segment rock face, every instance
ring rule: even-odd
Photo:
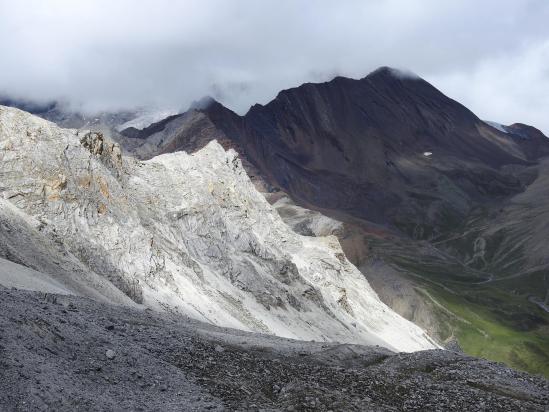
[[[121,156],[119,147],[99,133],[61,129],[53,124],[18,110],[2,107],[0,111],[0,190],[4,199],[0,205],[5,226],[20,233],[13,241],[8,235],[1,238],[0,251],[5,258],[50,274],[75,293],[131,305],[144,304],[151,307],[180,313],[215,324],[295,338],[375,344],[398,350],[412,351],[436,346],[422,330],[398,315],[381,302],[362,274],[346,260],[335,237],[300,237],[287,226],[251,183],[234,151],[226,151],[214,141],[192,156],[182,152],[159,156],[145,162]],[[33,243],[35,250],[44,250],[44,268],[36,256],[20,251],[15,245]]]

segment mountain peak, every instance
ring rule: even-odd
[[[377,69],[373,71],[366,76],[367,79],[373,79],[378,78],[389,77],[398,79],[403,80],[422,80],[420,76],[410,70],[406,69],[402,69],[386,66],[382,66]]]
[[[505,127],[510,132],[526,138],[536,139],[547,140],[547,138],[542,131],[530,125],[522,123],[515,123]]]
[[[192,102],[189,107],[189,110],[206,110],[210,108],[211,106],[216,105],[220,105],[220,103],[215,99],[211,96],[208,95]]]

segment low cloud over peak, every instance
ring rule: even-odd
[[[219,0],[193,1],[147,0],[139,1],[0,0],[0,52],[3,60],[0,69],[0,93],[33,100],[60,99],[87,111],[127,108],[148,105],[185,108],[207,94],[241,113],[254,103],[266,103],[280,90],[309,81],[325,81],[337,75],[361,78],[377,67],[386,65],[413,71],[456,99],[467,105],[481,117],[505,123],[523,120],[549,132],[549,72],[549,28],[546,23],[549,16],[549,3],[543,0],[488,0],[481,3],[471,0],[441,2],[436,0],[309,1],[223,1]]]

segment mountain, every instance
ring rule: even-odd
[[[488,128],[472,113],[419,78],[404,78],[387,68],[382,68],[360,80],[337,78],[324,84],[308,84],[282,92],[269,104],[253,106],[240,124],[226,122],[227,116],[218,116],[216,108],[212,119],[226,135],[239,142],[253,161],[297,201],[324,209],[342,211],[351,216],[373,222],[393,225],[409,232],[417,224],[428,226],[431,231],[442,230],[446,220],[464,218],[476,201],[521,192],[521,182],[514,175],[499,172],[498,168],[506,164],[526,165],[530,159],[520,148],[518,143]],[[549,153],[547,144],[540,153]]]
[[[146,162],[123,156],[118,145],[96,132],[60,128],[51,123],[18,110],[1,107],[0,112],[0,179],[3,198],[0,202],[2,224],[0,257],[46,274],[45,283],[58,282],[74,294],[131,306],[139,305],[182,314],[214,324],[299,339],[374,344],[401,351],[412,351],[437,347],[423,330],[398,315],[381,302],[364,277],[345,257],[334,237],[301,237],[291,230],[256,190],[243,169],[234,151],[227,151],[213,141],[192,156],[182,152],[158,156]]]
[[[546,242],[546,210],[549,194],[544,188],[548,175],[549,140],[537,129],[521,124],[494,127],[420,78],[384,66],[360,80],[338,77],[327,83],[310,83],[280,92],[270,104],[253,106],[246,115],[240,117],[214,100],[206,106],[167,119],[142,130],[121,131],[132,144],[128,151],[141,158],[182,150],[194,153],[213,139],[238,151],[247,173],[288,223],[301,234],[315,234],[317,222],[335,218],[332,234],[338,236],[347,257],[362,270],[384,302],[447,345],[459,344],[464,351],[535,372],[549,373],[548,331],[549,261],[543,247]],[[303,211],[309,209],[322,213],[316,215]]]
[[[484,123],[479,125],[485,140],[482,144],[494,150],[494,160],[483,151],[474,159],[448,145],[447,151],[456,150],[453,166],[468,165],[458,176],[476,171],[500,178],[500,191],[486,192],[486,181],[472,187],[456,179],[472,204],[463,221],[439,226],[439,215],[429,219],[439,232],[429,234],[417,228],[411,235],[386,211],[370,215],[370,209],[325,209],[300,200],[290,189],[315,184],[314,175],[327,191],[337,165],[326,165],[326,175],[312,168],[297,176],[298,186],[277,179],[289,172],[268,169],[285,162],[257,161],[272,154],[254,150],[252,125],[214,101],[158,123],[113,134],[125,148],[100,131],[65,128],[17,109],[0,106],[0,314],[0,405],[6,410],[145,409],[180,410],[183,401],[188,410],[322,409],[341,410],[449,409],[542,410],[549,404],[547,379],[459,353],[480,344],[482,357],[498,358],[494,346],[515,355],[506,362],[534,372],[545,373],[544,301],[535,295],[543,289],[544,235],[547,212],[547,159],[538,156],[545,142],[532,128],[517,126],[513,133],[501,132]],[[440,350],[429,334],[397,313],[416,321],[452,350]],[[420,186],[426,172],[420,169],[408,183]],[[437,190],[442,205],[450,207],[445,190]],[[420,155],[429,159],[438,151],[434,146]],[[447,170],[434,161],[433,172],[442,175]],[[399,153],[412,153],[403,140]],[[420,209],[399,212],[422,216]],[[469,249],[473,249],[466,261],[459,260]],[[371,178],[358,172],[352,178]],[[313,158],[323,160],[323,149]]]
[[[341,212],[353,217],[383,224],[387,223],[409,232],[419,223],[431,231],[441,231],[449,219],[462,219],[478,201],[519,193],[524,187],[514,174],[498,171],[505,164],[527,165],[538,156],[549,154],[549,146],[538,141],[532,142],[535,150],[523,150],[524,144],[488,126],[466,108],[445,96],[425,81],[418,78],[404,78],[392,69],[381,68],[363,79],[355,80],[339,77],[327,83],[308,84],[282,92],[266,106],[256,105],[242,118],[215,102],[204,110],[195,110],[165,120],[141,131],[127,130],[121,134],[147,140],[141,149],[134,153],[145,158],[158,153],[193,149],[197,135],[205,135],[204,141],[228,139],[241,147],[245,154],[271,181],[289,193],[296,201],[313,207]]]

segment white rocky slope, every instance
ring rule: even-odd
[[[64,129],[20,110],[0,106],[0,191],[4,200],[0,201],[0,232],[12,232],[0,238],[0,256],[47,273],[74,293],[124,304],[143,304],[153,308],[182,313],[214,324],[308,340],[327,340],[380,345],[404,352],[436,347],[430,338],[419,328],[398,315],[380,301],[362,274],[347,261],[334,237],[315,238],[299,236],[284,224],[276,212],[255,189],[233,151],[226,151],[214,141],[192,156],[182,152],[159,156],[145,162],[122,156],[119,147],[95,133]]]

